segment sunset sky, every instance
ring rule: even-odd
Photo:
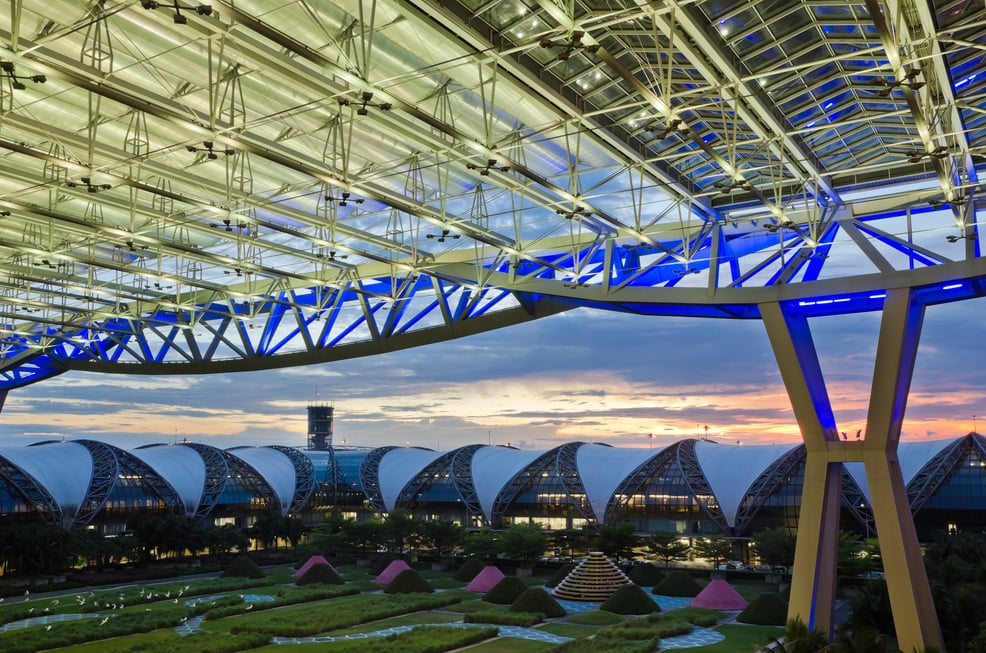
[[[307,404],[316,401],[333,403],[336,409],[335,442],[366,446],[411,445],[445,450],[466,444],[491,442],[541,450],[571,440],[606,442],[617,446],[654,447],[706,433],[716,441],[749,444],[795,441],[800,437],[762,323],[754,321],[645,317],[582,309],[515,327],[437,345],[337,363],[253,373],[192,376],[141,376],[70,373],[10,393],[0,417],[0,446],[18,446],[45,439],[97,438],[126,448],[184,438],[223,447],[260,444],[305,445]],[[986,304],[980,300],[928,308],[904,429],[906,439],[952,437],[971,432],[986,380],[981,329]],[[879,315],[867,314],[818,319],[811,323],[841,431],[863,428]]]

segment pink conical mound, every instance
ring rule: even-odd
[[[315,555],[308,559],[293,575],[296,578],[302,578],[315,564],[321,564],[328,565],[338,576],[338,572],[322,555]]]
[[[386,567],[376,578],[374,582],[378,584],[388,584],[401,572],[411,568],[404,560],[395,560]]]
[[[496,566],[486,565],[466,587],[467,590],[475,592],[489,592],[498,582],[504,578],[504,575]]]
[[[745,609],[748,603],[738,592],[723,579],[714,579],[692,600],[691,606],[717,610],[735,611]]]

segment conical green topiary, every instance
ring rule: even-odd
[[[615,592],[611,597],[601,604],[599,609],[605,611],[623,615],[641,615],[650,614],[661,610],[660,606],[642,589],[636,585],[624,585]]]
[[[770,592],[757,595],[744,610],[736,617],[736,621],[747,624],[781,626],[786,624],[788,605],[784,598],[779,593]]]
[[[343,580],[330,565],[319,563],[314,565],[297,580],[296,584],[300,586],[314,584],[344,584]]]
[[[241,556],[234,560],[220,576],[225,577],[250,578],[255,579],[264,578],[265,574],[251,559],[245,556]]]
[[[473,580],[476,576],[485,566],[483,562],[476,558],[469,558],[459,567],[453,575],[453,579],[459,581],[468,583]]]
[[[434,589],[431,586],[417,570],[411,569],[406,569],[398,574],[382,591],[387,594],[418,593],[433,593]]]
[[[567,563],[558,569],[545,584],[545,587],[555,587],[574,569],[576,565],[571,563]]]
[[[681,571],[674,571],[654,587],[652,591],[654,594],[679,597],[694,597],[698,595],[702,588],[687,572]]]
[[[526,590],[526,586],[520,579],[515,576],[505,576],[483,596],[483,600],[487,602],[504,605],[508,605],[512,603]]]
[[[654,586],[658,584],[665,578],[665,574],[652,563],[646,562],[645,563],[634,565],[627,576],[632,582],[640,586]]]
[[[567,614],[565,610],[543,587],[530,587],[523,592],[510,606],[508,611],[514,612],[537,613],[543,614],[547,618],[554,618],[563,617]]]

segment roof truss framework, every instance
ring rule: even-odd
[[[658,314],[754,317],[764,294],[793,293],[809,301],[853,291],[872,296],[895,274],[914,286],[969,280],[971,294],[982,294],[977,196],[986,132],[983,104],[986,7],[905,0],[795,4],[691,2],[629,3],[606,8],[583,3],[370,0],[353,8],[342,3],[213,2],[209,12],[185,11],[177,23],[170,8],[56,0],[41,11],[22,1],[0,19],[0,115],[0,387],[17,387],[73,369],[142,373],[195,373],[259,369],[348,358],[453,338],[584,306]],[[818,305],[817,311],[878,310],[879,302]]]

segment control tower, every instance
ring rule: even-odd
[[[333,417],[334,407],[330,405],[318,404],[308,406],[308,430],[307,449],[312,450],[328,451],[332,449],[333,427]]]

